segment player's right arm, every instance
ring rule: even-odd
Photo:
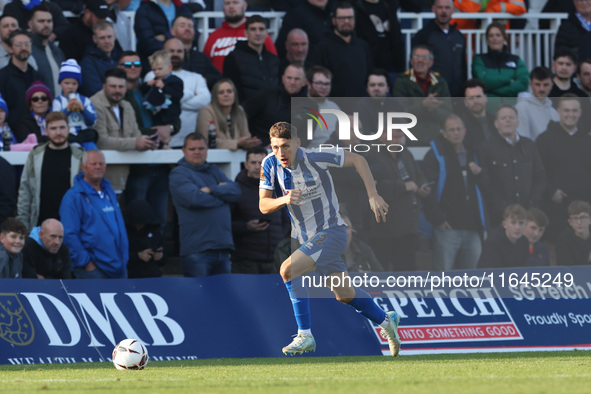
[[[286,206],[291,204],[296,205],[301,205],[301,189],[295,189],[287,192],[287,194],[281,197],[275,198],[273,196],[273,191],[265,189],[259,189],[259,207],[260,211],[264,214],[272,213]]]

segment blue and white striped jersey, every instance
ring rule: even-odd
[[[292,237],[297,239],[302,244],[316,235],[321,230],[346,224],[339,215],[339,206],[332,179],[328,167],[343,167],[345,155],[343,150],[332,149],[327,151],[307,150],[299,148],[296,154],[296,160],[292,168],[283,168],[272,152],[262,161],[260,183],[259,188],[274,191],[276,197],[286,195],[288,190],[297,189],[302,190],[302,206],[288,205],[292,228]]]

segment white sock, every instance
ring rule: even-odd
[[[303,333],[308,335],[312,335],[311,329],[307,329],[303,330],[298,329],[298,334]]]
[[[383,329],[386,329],[388,325],[389,321],[389,319],[387,315],[386,316],[383,322],[378,325]]]

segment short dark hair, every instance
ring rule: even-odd
[[[271,126],[269,133],[271,139],[272,138],[294,139],[298,139],[296,127],[291,124],[287,122],[278,122]]]
[[[506,109],[508,108],[514,111],[517,116],[518,114],[518,110],[513,106],[509,104],[503,103],[497,107],[497,109],[495,115],[495,120],[498,119],[499,114],[502,109]]]
[[[547,215],[541,210],[537,208],[533,207],[531,207],[527,212],[527,221],[531,221],[535,223],[540,227],[547,227],[549,223],[549,220]]]
[[[246,154],[246,158],[247,162],[248,160],[249,155],[254,154],[263,154],[266,156],[268,153],[266,149],[264,147],[260,146],[256,146],[247,150]]]
[[[106,81],[108,77],[113,77],[123,79],[127,79],[127,75],[123,69],[115,67],[117,68],[112,68],[107,70],[104,75],[104,80]]]
[[[6,234],[10,232],[13,232],[18,234],[27,235],[27,229],[24,223],[18,219],[12,217],[8,217],[10,218],[5,219],[0,226],[0,231],[2,234]]]
[[[469,88],[474,88],[478,87],[482,88],[483,91],[486,95],[487,91],[487,86],[485,82],[477,78],[473,78],[465,82],[463,92],[464,90],[464,97],[465,95],[465,91]]]
[[[355,11],[354,7],[351,1],[342,0],[337,2],[333,9],[332,16],[335,17],[337,12],[337,9],[352,9]]]
[[[187,15],[177,15],[173,20],[171,24],[171,27],[174,26],[175,23],[178,19],[183,18],[189,20],[191,20],[195,25],[195,22],[192,17],[191,17]]]
[[[245,25],[245,29],[248,29],[249,26],[254,23],[263,23],[268,30],[268,20],[260,15],[258,13],[247,18]]]
[[[582,60],[581,60],[578,65],[577,68],[577,74],[580,74],[580,70],[582,65],[585,64],[590,64],[591,66],[591,58],[586,58]],[[0,19],[1,21],[1,17]]]
[[[31,38],[31,33],[23,29],[19,29],[21,28],[15,30],[10,34],[9,39],[9,43],[12,48],[14,38],[19,35],[26,35],[30,40]]]
[[[122,52],[118,59],[118,62],[120,62],[122,58],[130,56],[135,56],[140,57],[138,53],[139,52],[128,50]]]
[[[4,18],[9,17],[10,17],[16,20],[17,24],[18,27],[18,19],[14,16],[11,14],[3,13],[0,17],[0,23]]]
[[[54,111],[48,113],[45,120],[47,127],[51,123],[58,121],[64,121],[68,124],[68,119],[67,115],[63,112],[59,111]]]
[[[29,20],[32,20],[37,12],[46,12],[51,13],[50,9],[49,8],[46,3],[42,3],[34,7],[30,10],[29,16]]]
[[[197,132],[193,132],[189,134],[184,138],[183,148],[184,147],[186,146],[188,141],[197,141],[202,140],[207,146],[207,142],[205,137],[201,134]]]
[[[542,66],[538,66],[531,70],[530,75],[530,80],[531,82],[534,78],[535,79],[540,81],[553,78],[553,74],[551,70],[549,68]]]
[[[306,71],[306,78],[309,83],[313,82],[314,75],[318,73],[322,74],[327,78],[332,80],[332,74],[331,72],[328,68],[321,66],[316,65],[311,67]]]
[[[373,75],[378,76],[383,76],[385,79],[389,87],[390,85],[390,79],[388,73],[385,69],[379,68],[374,68],[366,75],[365,80],[366,87],[369,81],[369,77]]]
[[[562,57],[566,57],[570,58],[573,63],[576,64],[578,60],[576,55],[573,51],[566,48],[560,48],[562,49],[557,49],[553,57],[553,61],[555,61],[559,58]]]
[[[587,213],[591,215],[591,206],[588,202],[579,200],[570,203],[568,207],[568,215],[574,215],[582,213]]]

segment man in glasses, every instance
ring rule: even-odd
[[[39,80],[43,80],[42,76],[28,63],[32,51],[31,34],[23,30],[17,29],[11,33],[9,39],[11,55],[10,63],[0,71],[0,92],[11,92],[5,96],[10,116],[8,120],[10,126],[12,130],[16,130],[18,122],[22,113],[26,109],[25,93],[34,81]]]
[[[319,112],[323,109],[333,109],[340,110],[340,107],[334,102],[328,99],[331,91],[332,77],[332,73],[327,68],[320,66],[313,66],[306,71],[306,80],[308,88],[308,97],[313,98],[314,102],[318,107]],[[319,147],[319,145],[325,143],[329,138],[332,132],[336,130],[337,120],[335,116],[327,116],[325,119],[327,123],[327,130],[322,131],[320,126],[316,125],[313,134],[313,138],[306,147],[310,149]],[[307,141],[305,138],[302,142]]]
[[[333,76],[331,96],[336,97],[362,97],[366,95],[364,78],[373,67],[373,63],[367,43],[355,36],[355,15],[353,5],[343,1],[336,5],[332,21],[335,28],[319,42],[311,55],[311,60],[313,64],[324,66],[332,72]]]

